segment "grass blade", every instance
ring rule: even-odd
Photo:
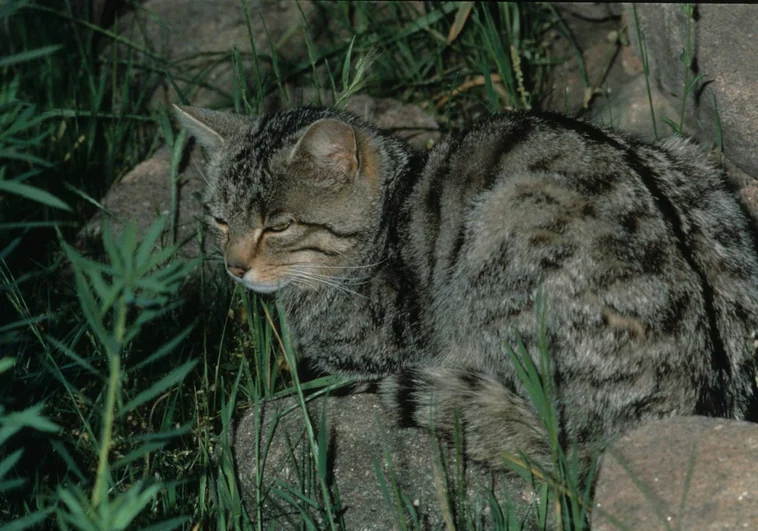
[[[191,360],[176,368],[149,388],[139,394],[119,410],[119,416],[123,416],[130,411],[151,400],[164,392],[183,380],[188,375],[198,362],[200,360]]]
[[[21,196],[44,205],[69,212],[71,212],[71,208],[64,202],[48,192],[35,187],[14,181],[0,180],[0,193],[7,193]]]

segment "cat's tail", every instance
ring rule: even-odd
[[[386,407],[401,426],[415,426],[428,428],[436,434],[452,440],[457,430],[462,434],[466,455],[471,459],[501,470],[514,469],[509,463],[515,458],[517,466],[526,466],[521,457],[526,456],[532,465],[536,465],[543,470],[551,469],[552,456],[544,424],[530,403],[506,387],[502,382],[476,371],[450,368],[404,370],[398,374],[385,378],[380,385],[380,392]]]

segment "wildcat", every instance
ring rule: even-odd
[[[442,141],[427,154],[343,111],[308,107],[251,117],[190,107],[175,107],[176,116],[207,152],[207,205],[218,230],[228,274],[257,293],[276,293],[286,313],[296,352],[321,371],[379,383],[379,393],[401,425],[431,426],[442,435],[461,426],[468,456],[502,469],[505,454],[523,452],[537,463],[548,461],[547,435],[506,350],[520,341],[539,365],[536,296],[540,287],[546,296],[547,336],[562,444],[577,442],[584,459],[598,443],[609,442],[648,419],[693,414],[745,418],[756,396],[753,335],[758,325],[758,257],[753,226],[725,185],[723,176],[690,141],[678,137],[650,144],[557,114],[508,113],[494,116],[468,131]]]

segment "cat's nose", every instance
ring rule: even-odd
[[[241,264],[234,262],[228,262],[227,267],[228,271],[233,275],[238,278],[242,278],[248,270],[249,268]]]

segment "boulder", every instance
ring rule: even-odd
[[[689,81],[700,75],[704,76],[689,93],[686,105],[686,119],[692,123],[692,133],[703,143],[716,143],[719,123],[726,156],[747,174],[758,178],[758,131],[755,126],[758,121],[758,104],[754,101],[758,90],[758,63],[754,60],[758,53],[758,6],[745,4],[722,5],[705,3],[695,4],[692,18],[686,15],[682,4],[649,4],[636,4],[637,18],[649,58],[652,81],[667,97],[671,98],[678,113],[667,117],[679,123],[687,69]],[[637,52],[637,29],[632,5],[626,5],[626,14],[630,25],[629,35]],[[688,28],[692,61],[686,67],[680,59],[688,45]]]
[[[533,505],[538,499],[529,486],[520,478],[495,474],[479,466],[462,462],[459,470],[454,446],[437,440],[424,430],[397,428],[385,414],[376,394],[364,393],[354,395],[316,398],[308,404],[309,416],[318,441],[322,416],[326,427],[324,440],[328,441],[327,477],[333,492],[338,491],[346,530],[423,529],[439,529],[459,518],[478,519],[485,529],[493,528],[490,496],[493,492],[502,512],[507,513],[506,503],[513,503],[516,522],[526,521],[527,530],[535,526]],[[260,506],[264,527],[273,525],[275,529],[297,529],[300,522],[300,512],[287,498],[293,499],[292,491],[304,493],[323,504],[320,490],[315,478],[311,447],[307,440],[302,410],[294,398],[283,400],[263,403],[261,410],[249,409],[237,425],[232,439],[235,465],[243,501],[250,517],[255,520]],[[259,490],[256,475],[261,465],[263,480]],[[321,521],[318,511],[308,509],[315,522]]]
[[[118,21],[124,38],[133,44],[120,49],[120,58],[134,53],[138,50],[139,63],[175,74],[174,83],[188,95],[195,106],[207,106],[230,101],[235,73],[231,58],[234,47],[239,51],[244,72],[250,75],[254,72],[251,43],[243,3],[238,1],[218,0],[148,0]],[[280,0],[248,0],[247,6],[251,30],[257,55],[270,56],[273,47],[282,61],[298,61],[307,58],[304,25],[313,33],[319,33],[322,25],[312,0],[299,1],[302,14],[296,2]],[[147,91],[161,90],[152,95],[153,104],[160,100],[165,104],[176,101],[176,95],[166,76],[161,76],[159,85],[148,85],[148,80],[157,78],[145,76]],[[258,60],[258,68],[263,72],[271,69],[270,61]],[[180,66],[181,76],[171,69],[172,63]]]
[[[758,461],[758,425],[741,421],[700,417],[676,417],[650,422],[621,438],[605,453],[597,482],[593,510],[592,528],[596,531],[623,529],[661,530],[666,529],[758,529],[758,476],[755,472]]]

